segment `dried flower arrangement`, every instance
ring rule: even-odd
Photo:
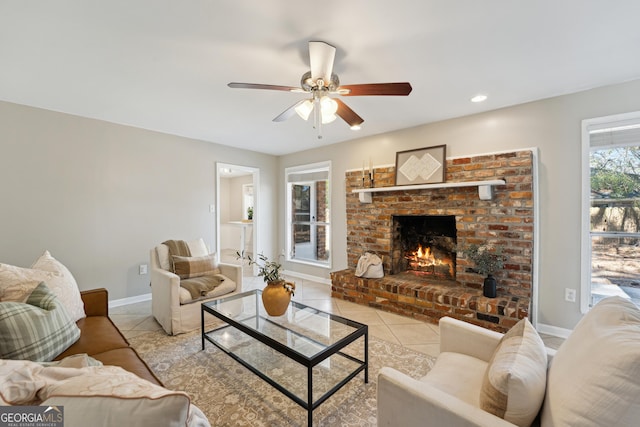
[[[489,244],[479,245],[473,244],[463,250],[463,254],[475,264],[475,269],[479,274],[490,275],[504,267],[504,257],[502,253],[502,248]]]

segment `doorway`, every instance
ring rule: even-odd
[[[259,169],[245,166],[221,163],[216,163],[216,250],[219,262],[234,264],[241,264],[242,260],[238,259],[237,254],[250,255],[257,253],[260,220],[259,203]],[[245,267],[245,274],[253,276],[253,269]]]

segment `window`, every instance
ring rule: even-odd
[[[287,260],[294,261],[327,267],[331,267],[330,222],[330,161],[316,164],[287,168],[285,172],[287,189]]]
[[[581,308],[584,313],[602,298],[615,295],[630,299],[640,306],[640,112],[583,121],[583,175],[582,288]]]

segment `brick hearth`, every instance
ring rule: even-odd
[[[443,316],[450,316],[494,330],[505,332],[520,319],[528,316],[529,298],[501,296],[494,298],[482,297],[482,291],[444,281],[433,280],[428,282],[410,272],[393,275],[380,279],[365,279],[356,277],[354,268],[332,273],[332,296],[360,304],[434,323]]]
[[[475,187],[388,191],[381,190],[373,194],[373,204],[361,203],[357,195],[350,190],[362,187],[362,173],[358,171],[346,172],[347,232],[347,252],[349,269],[332,273],[332,296],[423,320],[434,322],[445,315],[454,317],[495,330],[505,331],[529,313],[532,287],[533,220],[533,155],[528,151],[460,158],[447,160],[446,182],[454,182],[505,179],[506,185],[494,187],[493,200],[480,200]],[[490,243],[502,247],[506,260],[503,270],[494,275],[498,281],[498,297],[491,299],[482,296],[482,284],[484,277],[472,270],[473,264],[458,250],[455,281],[440,281],[408,272],[389,276],[391,259],[392,215],[452,215],[456,216],[457,244],[460,249],[469,245]],[[355,268],[358,258],[365,251],[374,252],[383,258],[386,276],[382,279],[364,279],[355,277]],[[375,169],[376,187],[394,186],[394,167]]]

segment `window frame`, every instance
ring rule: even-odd
[[[582,127],[581,167],[582,173],[581,233],[580,306],[581,313],[586,314],[591,308],[591,295],[592,291],[591,276],[592,263],[591,238],[591,218],[590,214],[591,200],[591,183],[590,154],[592,150],[591,143],[590,131],[612,127],[618,127],[630,124],[640,124],[640,111],[626,113],[582,120]]]
[[[289,167],[285,168],[284,183],[286,197],[285,236],[285,260],[288,262],[309,265],[322,268],[331,269],[333,258],[333,243],[331,226],[333,213],[331,205],[332,191],[332,161],[326,161]],[[329,215],[326,221],[320,222],[316,221],[310,221],[311,226],[324,225],[327,229],[327,237],[329,240],[329,256],[326,262],[315,261],[307,259],[297,259],[293,257],[292,230],[293,225],[292,212],[292,197],[291,186],[295,184],[306,185],[316,181],[310,180],[302,180],[290,182],[289,177],[294,174],[308,174],[327,171],[327,197],[329,205]],[[310,193],[314,193],[315,189],[311,185]],[[309,201],[313,204],[315,202]]]

